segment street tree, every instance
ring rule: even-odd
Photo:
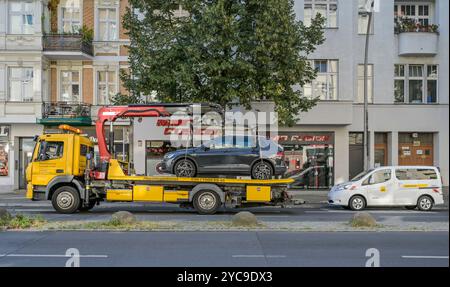
[[[297,115],[312,108],[318,100],[305,97],[298,87],[312,81],[317,74],[307,58],[324,40],[323,31],[324,18],[319,15],[312,20],[312,24],[307,27],[300,21],[296,20],[292,0],[130,0],[130,5],[123,20],[124,26],[130,38],[129,53],[130,68],[128,74],[122,74],[121,78],[130,93],[136,95],[156,95],[156,99],[163,102],[210,102],[228,106],[239,104],[250,109],[252,102],[260,100],[273,101],[282,123],[289,125],[295,123]]]

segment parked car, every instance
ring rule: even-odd
[[[262,137],[244,136],[222,136],[214,139],[204,144],[197,147],[179,150],[167,153],[164,157],[159,169],[161,172],[174,174],[180,177],[194,177],[200,174],[229,175],[239,175],[250,176],[256,179],[267,179],[284,174],[287,168],[284,162],[284,152],[282,147],[275,142]]]
[[[355,210],[361,210],[369,206],[403,206],[409,209],[413,209],[417,208],[423,211],[428,211],[432,209],[434,205],[444,204],[441,175],[438,168],[427,166],[392,166],[388,167],[381,167],[364,172],[358,175],[349,182],[339,184],[333,187],[329,193],[328,198],[329,204],[341,206]]]

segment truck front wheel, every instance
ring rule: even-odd
[[[55,210],[60,213],[69,214],[76,212],[80,206],[80,197],[78,191],[74,188],[70,186],[62,186],[57,189],[54,193],[52,197],[52,204]]]
[[[193,204],[196,211],[200,214],[214,214],[220,206],[221,204],[220,198],[217,194],[216,192],[208,190],[202,190],[195,194],[195,195],[193,199]]]

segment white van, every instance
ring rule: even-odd
[[[333,187],[328,195],[328,204],[335,205],[354,210],[361,210],[368,206],[403,206],[409,209],[413,209],[417,208],[423,211],[430,211],[434,205],[444,204],[441,175],[437,167],[426,166],[387,166],[369,170],[358,175],[349,182],[339,184]]]

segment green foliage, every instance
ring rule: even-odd
[[[138,9],[145,16],[139,16],[129,7],[123,21],[130,37],[131,44],[129,48],[130,69],[133,77],[121,76],[126,88],[134,94],[150,95],[155,92],[158,100],[164,102],[212,102],[225,106],[237,102],[249,109],[252,101],[265,100],[274,101],[282,123],[293,124],[299,112],[309,110],[317,101],[304,97],[300,92],[292,87],[297,84],[301,86],[313,80],[317,74],[307,60],[307,56],[314,51],[316,46],[324,42],[323,31],[324,18],[317,16],[310,27],[304,26],[302,22],[296,20],[292,0],[163,0],[130,0],[131,7]],[[174,15],[174,9],[179,3],[186,13]]]
[[[81,34],[82,37],[82,41],[85,43],[92,43],[93,39],[93,29],[90,28],[85,25],[83,25],[82,28],[79,29],[78,33]]]
[[[30,217],[26,215],[18,214],[16,216],[6,219],[4,219],[0,220],[0,227],[4,227],[8,229],[26,229],[31,227],[35,227],[41,225],[46,222],[45,221],[45,220],[42,216]]]

